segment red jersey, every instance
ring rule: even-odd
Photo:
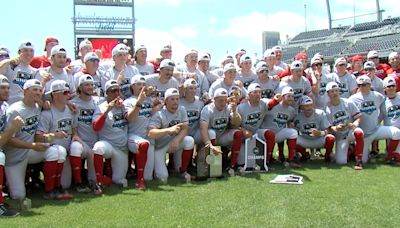
[[[391,67],[386,64],[379,64],[376,68],[376,70],[375,75],[382,79],[382,80],[387,76],[386,71]]]
[[[396,92],[399,92],[400,90],[400,77],[399,77],[394,74],[390,74],[392,75],[388,75],[388,77],[393,77],[395,79],[396,83]]]
[[[291,74],[291,72],[289,68],[287,68],[283,71],[282,71],[279,77],[282,78],[286,76],[290,76]],[[304,69],[302,75],[307,78],[309,78],[307,79],[311,82],[310,83],[312,87],[314,85],[311,77],[308,77],[306,71],[305,73]]]
[[[46,56],[45,58],[45,55],[40,55],[42,56],[35,56],[30,64],[32,67],[36,68],[40,68],[42,63],[43,63],[43,67],[47,67],[52,65],[51,64],[48,60]]]
[[[386,73],[389,77],[390,74],[394,74],[398,77],[400,77],[400,68],[396,70],[393,70],[393,68],[391,68],[387,70]]]
[[[159,73],[160,72],[159,65],[155,64],[155,61],[153,60],[148,60],[147,62],[151,63],[153,65],[155,73]]]

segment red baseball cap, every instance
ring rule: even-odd
[[[306,53],[301,53],[303,52],[299,53],[298,53],[295,58],[297,59],[295,60],[308,59],[308,57]]]
[[[357,61],[361,61],[359,60],[363,61],[363,57],[360,55],[356,55],[352,57],[352,61],[354,62]]]
[[[54,37],[48,37],[47,39],[46,37],[45,46],[47,46],[48,43],[53,42],[57,42],[57,45],[59,43],[58,39]],[[46,47],[45,48],[44,50],[46,51]]]

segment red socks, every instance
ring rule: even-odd
[[[180,172],[184,172],[188,170],[187,169],[188,165],[191,160],[192,154],[192,149],[188,150],[183,150],[182,153],[181,157],[182,163],[180,168]]]
[[[294,156],[296,148],[297,139],[287,139],[288,151],[288,161],[290,162],[294,160]]]
[[[386,157],[386,161],[392,159],[393,157],[394,159],[396,154],[394,153],[398,145],[399,141],[400,140],[392,140],[394,139],[390,140],[388,154],[388,156]],[[398,158],[397,159],[398,161]]]
[[[94,166],[96,177],[98,183],[103,183],[103,166],[104,168],[103,156],[98,154],[93,154],[93,160]]]
[[[362,158],[364,146],[364,142],[363,133],[359,131],[355,131],[354,134],[356,143],[354,149],[354,153],[356,157],[357,161],[362,161]]]
[[[306,151],[305,149],[298,145],[296,145],[296,151],[300,152],[301,153],[303,157],[305,157],[309,155]]]
[[[107,177],[112,178],[112,172],[111,159],[105,159],[106,166],[106,170],[105,172]]]
[[[55,182],[55,187],[61,186],[61,176],[63,168],[64,163],[57,163],[57,168]]]
[[[144,142],[139,145],[139,149],[137,151],[136,157],[135,166],[137,170],[138,180],[140,180],[144,178],[144,170],[147,160],[147,153],[149,145],[149,143],[145,142]]]
[[[57,172],[58,165],[57,161],[45,161],[43,168],[44,177],[45,181],[45,191],[48,192],[54,189]]]
[[[269,130],[270,131],[265,131],[264,136],[265,139],[267,144],[267,154],[266,163],[268,164],[270,160],[271,155],[272,155],[275,144],[275,134],[274,132]]]
[[[235,165],[237,161],[237,157],[238,157],[242,142],[243,137],[242,132],[238,131],[237,130],[234,134],[232,146],[231,152],[232,151],[230,163],[229,165],[230,167]]]
[[[81,165],[82,167],[81,157],[71,156],[70,157],[70,161],[72,172],[73,177],[75,181],[75,184],[82,182],[81,177]]]
[[[331,136],[327,136],[325,139],[325,147],[326,151],[325,154],[325,158],[328,158],[330,155],[332,151],[334,145],[335,139],[335,138]]]
[[[4,203],[5,202],[3,196],[2,197],[3,185],[3,181],[4,173],[3,169],[4,170],[2,165],[0,165],[0,203]]]

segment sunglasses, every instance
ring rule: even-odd
[[[312,64],[315,66],[322,66],[322,63],[318,63],[316,64]]]
[[[363,69],[367,72],[374,71],[376,69],[371,68],[367,68],[369,69]]]
[[[260,73],[268,73],[268,70],[261,70]]]
[[[344,64],[340,64],[337,66],[342,67],[346,67],[348,65]]]
[[[396,86],[394,85],[390,85],[385,88],[394,88]]]
[[[371,59],[378,59],[378,57],[370,57],[372,58],[368,58]]]
[[[236,93],[231,93],[231,95],[236,96],[240,96],[242,94],[239,92],[234,92]]]
[[[88,60],[91,62],[99,62],[99,59],[92,58]]]
[[[366,84],[358,84],[358,87],[366,87],[368,85]]]
[[[115,93],[120,94],[121,90],[118,88],[112,88],[114,89],[109,89],[108,92],[111,93]]]
[[[170,54],[173,52],[171,51],[163,51],[163,53]]]
[[[70,94],[70,91],[66,90],[67,91],[58,91],[54,93],[61,93],[66,96]]]
[[[10,54],[3,54],[5,55],[1,54],[0,53],[0,58],[7,57],[8,59],[9,55]]]

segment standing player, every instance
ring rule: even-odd
[[[285,70],[287,67],[286,63],[285,63],[281,61],[282,55],[282,48],[279,46],[275,46],[271,49],[275,52],[276,56],[276,59],[274,65],[280,67]]]
[[[236,106],[237,106],[235,101],[228,102],[228,93],[226,89],[222,88],[217,88],[213,94],[214,102],[209,104],[203,108],[200,118],[200,131],[202,139],[205,145],[215,152],[220,152],[216,145],[230,147],[232,152],[230,162],[227,171],[231,176],[235,176],[235,167],[242,143],[243,136],[241,131],[237,129],[229,129],[228,127],[230,123],[236,128],[240,126],[241,119],[240,115],[237,111]],[[239,172],[243,172],[243,169],[238,169]],[[210,129],[213,131],[210,135]],[[226,154],[222,156],[228,156]]]
[[[376,70],[375,75],[381,79],[383,79],[387,76],[386,72],[390,67],[389,65],[380,63],[380,61],[379,57],[378,52],[374,50],[375,51],[370,51],[367,56],[367,60],[369,61],[373,61],[376,67]]]
[[[23,89],[24,84],[27,80],[35,78],[35,76],[38,72],[38,70],[30,66],[32,60],[34,55],[34,47],[33,43],[27,40],[22,40],[19,45],[18,54],[20,55],[14,58],[10,59],[4,60],[0,62],[0,73],[6,76],[11,83],[10,86],[10,97],[8,101],[10,105],[17,101],[21,101],[24,96]]]
[[[335,141],[335,137],[329,133],[331,125],[324,111],[317,109],[313,109],[313,100],[307,96],[303,96],[301,99],[301,104],[300,108],[304,111],[299,113],[298,113],[294,119],[294,124],[295,126],[301,134],[297,139],[297,151],[300,151],[303,156],[309,157],[308,153],[306,153],[305,148],[318,149],[326,148],[325,159],[325,163],[331,163],[330,155],[332,151]]]
[[[326,87],[327,93],[330,99],[330,106],[326,107],[326,112],[328,119],[332,125],[331,129],[336,139],[336,164],[346,164],[348,159],[348,154],[349,144],[355,141],[354,153],[356,157],[356,164],[355,169],[360,170],[363,168],[362,163],[362,156],[364,145],[364,132],[359,126],[362,118],[362,114],[355,104],[347,99],[340,97],[340,86],[335,82],[329,82]]]
[[[237,80],[243,83],[244,88],[248,89],[247,88],[253,80],[257,78],[257,75],[251,70],[252,66],[252,61],[250,56],[246,54],[245,54],[240,57],[240,69],[236,76],[235,80]]]
[[[131,96],[130,89],[131,80],[133,76],[140,74],[138,70],[135,66],[129,65],[126,64],[128,57],[129,53],[127,46],[124,44],[117,44],[112,50],[113,59],[115,63],[114,67],[107,70],[106,74],[106,78],[110,80],[116,80],[120,86],[121,93],[120,96],[123,100],[124,99]]]
[[[135,63],[135,67],[139,70],[140,74],[144,76],[155,73],[154,66],[150,63],[146,61],[147,55],[147,48],[143,45],[142,45],[138,47],[135,47],[135,53],[134,57]]]
[[[291,124],[296,114],[296,112],[292,105],[294,101],[294,92],[292,88],[287,86],[282,89],[282,101],[277,105],[272,108],[266,115],[261,125],[261,129],[269,129],[275,133],[275,142],[280,143],[287,139],[288,153],[288,160],[290,167],[295,168],[301,168],[301,165],[294,162],[294,156],[298,134],[296,130],[292,128]],[[284,162],[283,145],[281,144],[280,152],[279,156],[281,161]]]
[[[93,47],[91,42],[89,40],[85,39],[81,41],[79,45],[79,49],[80,59],[74,60],[76,61],[71,62],[71,64],[73,67],[73,74],[74,74],[80,71],[85,68],[84,61],[85,55],[88,53],[93,51]]]
[[[243,48],[237,48],[235,52],[236,65],[237,64],[239,66],[241,56],[247,53],[245,49]]]
[[[238,112],[242,118],[241,119],[241,127],[242,133],[245,138],[251,138],[256,132],[260,139],[264,140],[267,144],[267,152],[266,163],[271,170],[269,163],[275,144],[275,133],[271,130],[265,129],[261,129],[260,127],[268,110],[270,110],[276,105],[280,103],[281,97],[280,95],[276,95],[273,99],[268,102],[268,104],[261,100],[262,91],[260,86],[256,83],[252,83],[248,88],[248,92],[249,100],[246,102],[238,106]],[[238,164],[244,164],[244,160],[245,158],[243,153],[241,153],[238,160]],[[245,152],[242,149],[241,152]],[[244,144],[241,145],[244,147]]]
[[[59,157],[57,163],[55,184],[54,185],[56,193],[62,194],[62,199],[71,199],[73,196],[69,194],[62,188],[69,188],[71,181],[71,168],[72,168],[76,186],[76,190],[81,193],[86,193],[91,192],[89,188],[82,184],[80,176],[81,157],[83,148],[83,144],[80,138],[77,134],[77,129],[76,116],[67,105],[69,98],[69,86],[64,80],[54,80],[51,85],[51,90],[46,94],[51,95],[52,100],[50,109],[44,110],[41,114],[36,132],[36,141],[44,142],[47,135],[54,135],[55,140],[54,141],[52,147],[56,147],[59,152]],[[55,194],[47,189],[44,198],[49,199],[55,198]],[[71,163],[66,158],[67,152],[69,152]],[[64,162],[66,163],[64,167]]]
[[[374,62],[370,61],[367,61],[364,65],[364,71],[366,72],[366,76],[368,76],[371,80],[371,90],[374,91],[381,93],[383,96],[384,94],[383,83],[382,79],[381,79],[375,75],[376,70]]]
[[[259,76],[251,84],[256,83],[260,86],[261,90],[261,94],[262,98],[267,98],[272,99],[274,96],[277,89],[279,85],[279,81],[274,80],[270,75],[269,77],[269,68],[267,63],[263,61],[261,61],[257,63],[256,68],[256,74]]]
[[[350,101],[354,102],[359,109],[362,114],[362,119],[360,122],[360,128],[362,128],[365,136],[364,141],[364,147],[363,151],[362,162],[365,163],[368,161],[369,153],[369,146],[374,140],[387,139],[391,139],[389,145],[388,149],[389,153],[386,159],[391,160],[395,156],[394,152],[396,149],[400,139],[400,131],[398,128],[390,126],[381,126],[379,117],[381,107],[385,99],[383,95],[377,92],[371,90],[371,82],[370,78],[364,75],[357,78],[357,84],[359,85],[360,91],[349,98]]]
[[[35,56],[32,61],[30,65],[35,68],[46,67],[51,66],[51,62],[49,61],[51,56],[51,51],[53,47],[59,44],[58,39],[53,37],[47,37],[45,43],[45,49],[43,50],[47,52],[43,55],[39,56]]]
[[[165,91],[169,88],[174,88],[178,89],[179,85],[179,81],[177,81],[177,79],[173,77],[173,73],[175,65],[173,61],[168,59],[164,59],[160,64],[160,71],[158,74],[150,75],[146,77],[145,77],[147,86],[152,86],[152,87],[156,92],[161,99],[163,100],[164,98]]]
[[[174,153],[175,169],[178,169],[180,172],[179,176],[187,182],[190,182],[191,177],[187,170],[188,165],[191,160],[192,151],[194,147],[194,138],[188,135],[188,119],[186,111],[184,107],[179,105],[179,94],[178,90],[174,88],[170,88],[165,93],[165,106],[159,111],[151,117],[148,127],[148,138],[155,140],[155,151],[154,170],[156,178],[159,178],[165,185],[168,177],[168,172],[165,163],[165,156],[167,152],[171,154]]]
[[[357,85],[355,76],[347,72],[347,62],[345,58],[341,57],[337,59],[336,58],[335,64],[336,72],[330,75],[333,79],[338,85],[339,86],[340,96],[343,98],[348,98],[352,95],[356,93],[357,89]]]
[[[267,49],[264,53],[264,60],[268,65],[269,66],[268,69],[269,72],[268,73],[269,76],[274,76],[276,75],[278,76],[285,70],[279,66],[274,65],[276,61],[276,52],[271,49]]]
[[[239,81],[235,81],[235,80],[237,73],[236,67],[234,64],[230,63],[224,66],[224,78],[219,79],[212,84],[209,91],[208,95],[210,99],[214,98],[214,94],[216,90],[220,88],[224,88],[226,91],[230,91],[233,86],[239,86],[241,90],[242,97],[246,97],[247,96],[247,92],[243,85],[244,84]]]
[[[93,128],[95,132],[98,132],[100,141],[96,142],[93,147],[93,160],[96,176],[96,185],[94,191],[94,195],[101,195],[103,192],[103,188],[106,184],[103,175],[103,159],[111,159],[112,175],[112,182],[119,184],[124,183],[126,174],[128,169],[128,148],[127,144],[128,140],[128,129],[123,110],[123,101],[119,96],[121,91],[120,90],[118,82],[115,80],[110,80],[105,83],[106,100],[96,107],[92,118]]]
[[[354,75],[356,77],[366,74],[364,73],[366,72],[362,69],[363,65],[363,57],[360,55],[356,55],[352,57],[352,61],[351,63],[352,69],[348,70],[348,73],[350,73]]]
[[[11,128],[10,126],[5,132],[4,130],[5,122],[5,117],[6,111],[9,106],[6,102],[9,97],[9,81],[4,75],[0,75],[0,134],[0,148],[4,146],[7,142],[12,136],[14,134],[21,129],[24,124],[24,122],[22,118],[18,116],[13,119],[12,120]],[[12,209],[9,204],[5,203],[2,193],[3,186],[4,168],[6,158],[4,153],[0,150],[0,218],[5,218],[14,217],[19,215],[19,213]]]
[[[128,146],[130,153],[136,154],[136,162],[135,167],[137,170],[137,180],[135,186],[136,189],[143,190],[145,189],[145,180],[151,180],[152,178],[154,167],[154,145],[151,145],[147,137],[147,128],[150,117],[162,108],[162,104],[156,99],[153,101],[151,97],[147,97],[145,89],[146,85],[144,76],[137,75],[132,78],[131,92],[134,95],[124,101],[124,112],[125,118],[128,122]],[[129,159],[129,166],[131,162],[131,159]]]
[[[9,55],[10,53],[8,49],[2,46],[0,46],[0,62],[6,59],[10,59],[10,55]]]
[[[216,74],[220,77],[222,77],[224,74],[224,66],[227,64],[232,63],[233,65],[234,61],[234,60],[232,56],[233,55],[225,54],[222,59],[221,65],[220,68],[218,68],[213,71],[212,72]]]
[[[219,78],[219,76],[213,72],[212,73],[209,69],[209,65],[211,58],[209,54],[207,53],[200,53],[198,63],[198,69],[204,74],[208,81],[210,85]]]
[[[386,71],[386,73],[387,75],[394,74],[398,77],[400,77],[400,56],[398,52],[391,52],[388,57],[391,68]]]
[[[315,101],[315,107],[318,109],[324,109],[329,99],[328,95],[326,93],[326,85],[333,80],[331,76],[324,73],[322,69],[322,60],[318,58],[314,57],[311,61],[311,65],[312,73],[314,77],[315,81],[315,85],[312,90],[314,95]]]

